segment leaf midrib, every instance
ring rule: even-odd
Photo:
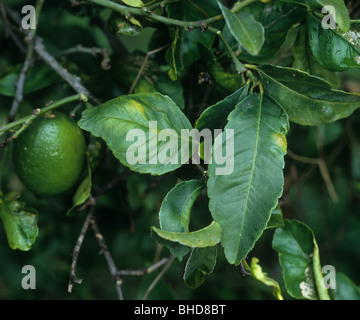
[[[250,177],[250,179],[246,196],[245,204],[243,212],[244,213],[242,218],[240,231],[240,235],[237,248],[237,252],[239,252],[240,245],[241,241],[245,218],[248,207],[249,196],[250,194],[250,190],[252,186],[253,178],[255,169],[255,165],[257,157],[259,140],[259,135],[261,119],[262,106],[263,98],[263,94],[261,94],[260,97],[259,109],[257,121],[256,135],[256,139],[255,143],[254,152]]]
[[[341,38],[342,41],[346,42],[349,46],[355,50],[360,54],[360,48],[356,47],[355,45],[351,43],[344,37],[343,33],[337,31],[337,29],[335,29],[329,28],[328,31],[334,34],[340,38]],[[317,18],[317,17],[312,14],[308,14],[319,24],[321,24],[321,23]]]

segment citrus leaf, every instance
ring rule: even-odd
[[[150,234],[152,239],[162,246],[167,247],[172,254],[181,262],[184,256],[188,254],[190,252],[191,248],[176,241],[170,240],[169,241],[168,237],[164,237],[156,232],[153,228],[155,228],[156,227],[152,227]],[[160,231],[162,230],[160,229],[156,229]]]
[[[319,252],[314,235],[310,228],[299,221],[285,219],[283,227],[277,228],[274,234],[272,245],[273,249],[277,251],[279,255],[279,259],[283,270],[283,275],[287,292],[293,297],[299,299],[308,299],[312,300],[317,299],[327,300],[330,299],[327,291],[325,288],[321,271]]]
[[[24,251],[30,250],[38,235],[38,230],[37,221],[38,215],[35,209],[26,207],[25,203],[17,201],[17,195],[10,194],[0,199],[0,218],[3,223],[10,248],[14,250],[17,249]]]
[[[340,78],[338,73],[325,69],[318,63],[312,54],[308,39],[308,29],[304,28],[299,31],[297,38],[292,48],[292,52],[294,57],[293,68],[301,70],[306,72],[310,74],[321,78],[331,84],[335,89],[340,88]]]
[[[233,157],[234,169],[229,175],[218,175],[218,165],[213,161],[208,167],[208,193],[210,200],[209,207],[214,220],[219,223],[222,230],[221,241],[227,260],[233,264],[239,264],[247,255],[266,227],[272,211],[276,206],[281,195],[284,181],[283,175],[284,157],[287,147],[285,135],[288,130],[288,117],[281,107],[264,95],[253,93],[238,104],[228,117],[228,123],[225,128],[233,130],[235,143],[233,153],[227,155],[229,160]],[[215,139],[213,154],[221,154],[223,145],[229,144],[228,136],[225,131]]]
[[[295,3],[300,5],[304,5],[308,7],[308,9],[321,9],[327,6],[332,6],[335,11],[334,21],[338,24],[341,31],[346,33],[350,27],[350,18],[348,10],[343,0],[280,0],[283,2]]]
[[[260,75],[265,92],[285,109],[289,116],[290,121],[303,125],[315,126],[326,123],[330,123],[349,116],[357,109],[360,104],[360,95],[332,89],[331,85],[318,77],[312,76],[307,73],[295,69],[269,65],[263,65],[256,68]]]
[[[350,31],[342,34],[339,30],[328,28],[330,29],[324,29],[321,24],[321,21],[309,13],[307,21],[309,41],[312,53],[317,61],[323,68],[334,71],[346,71],[352,68],[360,68],[360,42],[359,38],[360,32],[360,24],[353,24]]]
[[[227,25],[230,31],[233,36],[239,43],[244,48],[252,55],[258,55],[265,40],[264,29],[261,23],[257,22],[251,14],[243,12],[234,13],[219,2],[218,3],[220,8],[222,12],[225,19]]]
[[[326,6],[330,6],[334,7],[335,11],[335,15],[334,18],[335,22],[339,25],[340,31],[341,29],[344,33],[348,31],[350,27],[350,19],[349,12],[344,2],[344,0],[308,0],[311,1],[312,8],[322,8]]]
[[[216,246],[211,247],[201,248],[193,248],[185,267],[184,277],[184,281],[187,286],[193,289],[197,288],[204,283],[205,275],[212,273],[215,267],[216,263],[217,254],[217,250]]]
[[[152,231],[162,238],[170,241],[179,243],[185,246],[192,248],[203,248],[211,246],[214,246],[220,242],[221,233],[221,229],[218,223],[217,224],[214,220],[210,225],[206,227],[196,231],[190,232],[175,232],[163,230],[152,226]]]
[[[189,66],[201,58],[198,48],[199,43],[203,44],[206,48],[211,48],[216,36],[210,32],[205,32],[198,28],[187,30],[181,28],[176,46],[177,46],[175,59],[176,59],[178,72],[184,68]],[[218,15],[220,11],[215,0],[197,0],[196,2],[190,1],[182,1],[170,3],[165,7],[169,18],[171,18],[183,21],[199,21]]]
[[[53,69],[48,66],[44,64],[36,65],[30,69],[26,77],[24,84],[24,94],[26,94],[40,90],[54,84],[62,81],[60,77],[55,73]],[[13,72],[6,75],[0,79],[0,94],[5,96],[14,97],[16,93],[16,83],[18,80],[20,74]]]
[[[78,187],[73,197],[73,205],[68,211],[66,216],[70,216],[74,214],[76,208],[81,205],[85,203],[89,198],[91,194],[92,184],[92,174],[90,166],[90,162],[89,155],[88,156],[88,173],[87,175],[82,181]]]
[[[224,68],[220,63],[216,63],[209,67],[209,73],[213,82],[223,91],[226,93],[232,93],[240,88],[242,84],[242,80],[239,74],[231,73],[227,72]]]
[[[173,40],[171,45],[167,51],[166,54],[166,61],[167,61],[169,65],[169,69],[168,73],[169,77],[172,81],[176,81],[178,79],[178,75],[176,61],[176,51],[178,47],[177,44],[179,37],[180,28],[177,28],[173,31],[171,28],[170,31]]]
[[[141,173],[149,173],[155,175],[160,175],[174,170],[180,167],[184,161],[188,161],[190,155],[184,160],[181,151],[181,144],[189,144],[189,139],[182,137],[181,133],[182,129],[192,130],[191,124],[179,108],[170,98],[159,93],[154,93],[145,93],[122,96],[106,102],[98,107],[89,109],[84,111],[78,123],[81,128],[90,132],[95,136],[103,138],[117,159],[134,171]]]
[[[248,93],[249,86],[245,85],[224,99],[209,107],[202,113],[196,123],[195,127],[200,131],[206,128],[211,130],[218,129],[223,129],[227,122],[227,118],[230,113],[235,107],[237,103],[244,99]]]
[[[201,181],[195,180],[181,182],[168,192],[162,203],[159,214],[160,226],[162,230],[182,232],[189,232],[190,213],[193,205],[195,201],[205,186]]]
[[[179,182],[175,187],[170,190],[163,200],[159,213],[160,229],[175,232],[188,232],[189,228],[190,216],[191,210],[195,201],[201,192],[205,187],[203,183],[197,180],[192,180],[188,181]],[[184,255],[185,255],[190,251],[189,247],[166,240],[168,239],[160,238],[155,236],[155,240],[168,247],[171,253],[181,261]]]
[[[289,4],[276,1],[272,1],[268,3],[256,2],[242,9],[242,12],[251,14],[257,21],[263,25],[265,36],[265,41],[260,51],[257,56],[251,56],[248,52],[244,51],[241,52],[238,57],[242,60],[253,63],[263,63],[273,58],[279,51],[283,45],[289,32],[293,26],[297,24],[306,18],[307,12],[306,8],[303,6],[293,4]],[[225,26],[224,35],[226,38],[227,31]],[[230,41],[232,48],[234,48],[233,42]]]

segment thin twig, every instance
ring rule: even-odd
[[[81,78],[70,73],[70,72],[60,65],[60,63],[48,52],[43,44],[43,40],[40,36],[35,36],[33,40],[34,44],[34,49],[44,62],[48,64],[53,70],[79,94],[84,94],[96,103],[98,104],[102,103],[92,95],[89,90],[84,87],[81,82]],[[18,15],[18,13],[13,10],[6,8],[7,13],[17,24],[21,25],[21,19]],[[26,30],[19,29],[24,32]]]
[[[13,121],[18,110],[19,106],[23,99],[23,95],[24,85],[26,78],[28,72],[33,62],[32,55],[33,57],[33,47],[29,42],[28,50],[25,61],[15,86],[16,88],[15,98],[14,99],[9,113],[8,120],[9,122]],[[32,43],[32,40],[28,40],[31,41]]]
[[[175,258],[175,256],[171,256],[168,260],[164,267],[153,281],[147,289],[142,299],[142,300],[146,300],[151,291],[164,275],[171,265]]]
[[[37,36],[35,39],[35,49],[38,54],[51,68],[57,72],[59,76],[69,84],[76,92],[80,94],[84,94],[90,97],[90,92],[82,85],[80,77],[74,75],[68,72],[65,68],[60,65],[54,57],[47,52],[43,44],[43,39]]]
[[[169,18],[165,16],[156,14],[150,10],[146,6],[142,8],[137,8],[126,6],[122,4],[116,2],[105,0],[88,0],[86,1],[92,3],[109,8],[120,13],[125,16],[140,16],[145,17],[168,26],[177,26],[189,29],[190,30],[194,28],[200,28],[203,30],[207,28],[211,24],[224,19],[224,15],[217,15],[206,19],[195,21],[185,21]],[[233,13],[237,13],[243,8],[259,0],[245,0],[241,2],[237,2],[231,10]]]
[[[327,165],[324,159],[324,139],[319,127],[316,128],[317,136],[317,148],[319,159],[319,168],[323,179],[327,187],[329,194],[332,199],[334,203],[338,203],[339,199],[336,192],[329,173]]]
[[[338,203],[339,199],[329,174],[327,166],[325,160],[322,158],[310,158],[295,154],[295,153],[288,149],[287,152],[290,157],[297,161],[313,165],[317,165],[319,167],[320,173],[325,184],[327,188],[329,194],[331,198],[334,203]]]
[[[70,275],[68,286],[68,292],[71,293],[72,291],[73,285],[74,283],[81,284],[82,280],[77,277],[76,274],[76,270],[79,253],[81,248],[87,231],[91,221],[93,218],[95,206],[90,206],[89,209],[87,216],[81,230],[80,234],[78,238],[72,254],[72,261]]]
[[[16,88],[15,98],[14,99],[9,113],[8,120],[9,122],[13,121],[18,110],[19,106],[23,99],[24,86],[27,74],[31,67],[33,63],[34,40],[36,33],[37,28],[36,27],[30,31],[25,38],[26,43],[27,42],[28,46],[25,61],[15,86]],[[40,13],[45,0],[38,0],[36,7],[36,24],[37,24]]]
[[[103,54],[103,49],[95,47],[84,47],[83,45],[79,44],[74,47],[70,48],[69,48],[60,52],[59,55],[59,56],[71,54],[76,53],[86,53],[91,55],[95,57],[95,56],[99,54]]]
[[[150,51],[148,52],[147,53],[141,66],[134,81],[133,82],[128,94],[132,94],[142,74],[145,67],[150,56],[157,53],[162,50],[168,47],[171,44],[167,44],[167,45],[161,47]]]
[[[324,159],[319,159],[319,164],[318,164],[320,171],[322,177],[324,181],[327,188],[329,194],[331,198],[334,203],[338,203],[339,202],[339,198],[337,194],[330,176],[326,163]]]
[[[156,263],[145,269],[139,270],[121,270],[117,271],[117,274],[120,276],[143,276],[147,274],[151,273],[159,268],[167,262],[168,262],[169,258],[164,258],[162,259]]]
[[[104,186],[98,189],[93,193],[97,194],[95,196],[91,195],[90,196],[83,206],[83,209],[88,208],[89,213],[86,218],[84,222],[82,230],[76,244],[74,248],[73,258],[69,282],[68,287],[68,291],[71,292],[73,283],[81,283],[81,280],[79,281],[75,274],[76,267],[80,249],[83,242],[86,231],[91,223],[96,239],[98,240],[101,250],[104,254],[109,266],[110,272],[113,277],[115,281],[116,287],[117,292],[120,300],[123,300],[123,296],[121,286],[122,281],[117,273],[118,269],[116,267],[115,263],[110,254],[103,237],[100,232],[98,227],[94,216],[94,212],[98,197],[99,197],[105,193],[121,181],[122,177],[117,177],[108,183]]]
[[[89,54],[95,57],[98,55],[101,55],[103,59],[101,63],[101,65],[104,70],[108,70],[111,68],[110,51],[109,49],[105,49],[94,47],[85,47],[80,44],[73,47],[65,50],[61,52],[60,52],[59,56],[61,56],[76,53],[84,53]]]
[[[318,165],[319,163],[319,159],[317,158],[312,158],[306,157],[299,155],[295,154],[294,152],[289,149],[287,151],[288,156],[292,158],[297,161],[309,164]]]
[[[27,52],[25,45],[20,40],[16,34],[13,30],[7,18],[6,8],[5,7],[2,0],[0,0],[0,11],[1,17],[4,23],[5,30],[5,34],[6,36],[11,38],[20,51],[24,54],[26,54],[26,50]]]
[[[162,245],[158,243],[156,245],[156,250],[155,250],[153,262],[154,264],[158,262],[160,258],[161,254],[163,250],[163,245]]]
[[[96,238],[98,241],[99,245],[101,249],[101,253],[103,253],[108,264],[110,272],[115,282],[115,286],[118,294],[119,300],[123,300],[124,299],[121,287],[122,283],[122,281],[118,273],[118,270],[114,261],[110,253],[103,237],[98,227],[94,216],[93,218],[92,216],[91,223]]]

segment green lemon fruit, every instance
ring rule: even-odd
[[[15,169],[19,177],[26,187],[37,195],[42,196],[55,195],[66,191],[70,189],[78,179],[83,167],[86,150],[86,144],[84,136],[81,130],[77,125],[75,121],[63,113],[59,112],[53,112],[37,117],[31,124],[14,142],[13,154],[13,158]]]

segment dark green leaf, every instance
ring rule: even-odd
[[[227,122],[227,118],[231,111],[233,111],[235,107],[239,102],[245,98],[248,93],[248,89],[250,88],[246,85],[224,99],[209,107],[203,112],[197,121],[195,127],[200,131],[206,128],[211,130],[218,129],[223,129]]]
[[[215,267],[216,263],[217,254],[217,250],[216,246],[212,246],[214,247],[198,248],[193,249],[185,267],[184,280],[186,285],[193,289],[197,288],[204,283],[205,275],[212,273]]]
[[[285,109],[289,116],[290,121],[304,125],[318,125],[326,123],[330,123],[349,116],[358,108],[360,101],[360,95],[332,89],[330,84],[317,77],[311,76],[307,73],[298,70],[269,65],[263,65],[256,68],[260,75],[265,92],[277,102]]]
[[[251,14],[244,12],[234,13],[227,8],[219,2],[218,3],[220,8],[222,12],[225,19],[227,25],[230,31],[233,36],[244,49],[249,53],[254,56],[258,55],[260,51],[265,40],[264,33],[264,29],[261,23],[256,21]]]
[[[160,229],[173,232],[189,232],[190,213],[195,201],[201,192],[205,187],[203,183],[197,180],[186,181],[181,182],[171,189],[163,200],[160,210],[159,215]],[[162,241],[162,244],[167,245],[172,254],[179,258],[181,260],[184,255],[188,253],[190,249],[188,247],[177,244],[167,243],[171,241]]]
[[[180,262],[182,261],[183,257],[189,253],[191,249],[190,247],[180,243],[180,242],[173,240],[175,237],[173,233],[172,235],[173,232],[162,232],[161,236],[157,231],[161,231],[162,230],[157,228],[153,227],[152,228],[150,232],[151,238],[159,244],[165,247],[167,247],[174,256],[177,257]],[[172,234],[171,240],[169,238],[169,233],[171,234]]]
[[[24,94],[26,94],[40,90],[56,83],[61,82],[61,78],[55,73],[53,69],[48,66],[44,64],[36,65],[30,69],[26,77],[24,85]],[[16,82],[18,81],[19,73],[10,73],[2,78],[0,81],[0,94],[7,96],[14,97],[16,92]]]
[[[163,230],[181,232],[188,232],[189,230],[190,213],[193,205],[195,201],[205,186],[201,181],[195,180],[181,182],[168,192],[162,203],[159,214],[160,224],[161,229]]]
[[[209,73],[213,82],[221,89],[227,93],[232,93],[237,90],[242,86],[242,80],[239,74],[232,73],[225,71],[223,67],[218,63],[214,63],[209,69]]]
[[[360,42],[359,38],[360,30],[360,24],[353,24],[350,31],[342,33],[336,29],[324,29],[319,19],[310,14],[308,16],[307,22],[309,41],[312,53],[317,61],[323,68],[334,71],[345,71],[351,68],[360,68]]]
[[[338,24],[340,29],[344,32],[348,31],[350,27],[350,19],[349,12],[345,4],[344,0],[308,0],[311,2],[312,8],[322,8],[326,6],[330,6],[334,7],[335,11],[335,15],[334,19],[337,24]]]
[[[228,162],[233,161],[233,171],[223,172],[227,175],[220,175],[220,167],[214,160],[208,167],[208,193],[210,200],[209,206],[214,220],[218,222],[222,230],[221,244],[224,248],[226,257],[229,262],[237,265],[245,258],[266,227],[272,211],[276,206],[281,195],[284,181],[283,175],[284,157],[287,147],[285,135],[288,130],[288,117],[281,107],[273,102],[266,96],[253,93],[238,104],[235,110],[230,113],[225,130],[233,130],[234,150],[226,155]],[[222,147],[231,145],[230,132],[224,132],[215,139],[213,154],[224,154]]]
[[[242,11],[247,13],[253,15],[255,19],[263,25],[265,36],[265,41],[260,51],[257,56],[253,56],[245,51],[240,52],[239,58],[248,62],[255,63],[263,63],[268,61],[274,57],[279,51],[284,43],[287,36],[292,27],[306,18],[306,9],[305,7],[293,4],[289,4],[276,1],[272,1],[268,3],[263,3],[257,2],[245,7]],[[227,27],[224,28],[224,36],[229,40],[229,31]],[[233,41],[229,42],[235,50],[236,47]]]
[[[292,48],[293,55],[294,57],[293,68],[299,70],[304,71],[310,74],[321,78],[329,83],[337,90],[340,86],[340,78],[338,73],[327,70],[321,67],[317,62],[313,56],[310,49],[309,44],[307,33],[307,29],[303,28],[298,34],[297,38]]]
[[[277,206],[273,210],[271,214],[270,219],[267,224],[267,227],[265,228],[271,228],[278,227],[284,225],[283,217],[281,208],[279,204],[277,204]]]
[[[348,10],[343,0],[280,0],[283,2],[295,3],[306,6],[310,9],[321,9],[327,6],[331,6],[335,9],[335,14],[334,21],[338,24],[340,29],[344,32],[348,31],[350,27],[350,19]]]
[[[201,57],[201,61],[205,66],[206,68],[210,69],[216,62],[216,58],[212,51],[201,43],[198,43],[197,45],[199,53]]]
[[[276,229],[274,234],[272,246],[278,252],[280,263],[282,267],[286,289],[291,296],[298,299],[329,299],[327,291],[324,287],[323,278],[321,271],[319,253],[315,239],[311,229],[304,224],[295,220],[284,220],[285,225]]]
[[[210,32],[204,32],[198,28],[191,30],[186,30],[182,29],[180,33],[180,39],[178,39],[177,44],[179,46],[178,57],[176,57],[177,65],[179,69],[189,66],[200,58],[197,45],[199,43],[203,44],[205,47],[210,48],[215,40],[215,35]],[[220,12],[216,0],[197,0],[196,2],[190,1],[184,1],[168,4],[166,8],[169,17],[175,19],[186,21],[199,21],[218,15]]]

